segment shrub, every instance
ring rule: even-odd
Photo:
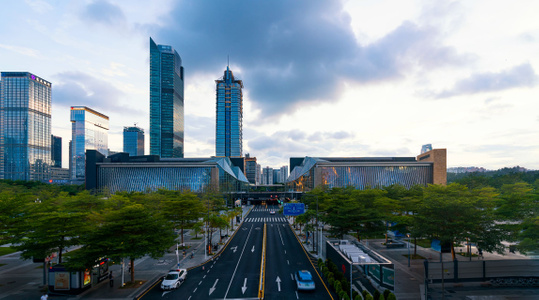
[[[383,293],[384,299],[388,300],[386,299],[388,299],[388,295],[392,292],[389,291],[391,290],[385,289]]]
[[[373,296],[373,300],[380,300],[380,296],[381,296],[380,292],[377,290],[376,289]]]
[[[319,267],[320,269],[323,264],[324,263],[322,259],[320,257],[317,262],[317,263]]]
[[[343,291],[343,296],[342,294],[341,299],[346,300],[350,300],[349,296],[348,295],[348,294]]]
[[[396,298],[395,294],[391,293],[390,292],[386,298],[386,300],[396,300]]]
[[[365,298],[365,300],[373,300],[373,296],[371,294],[367,294]]]
[[[370,294],[366,291],[368,290],[363,290],[362,292],[362,296],[365,300],[367,296],[367,294]]]
[[[325,266],[323,266],[322,269],[323,274],[326,276],[328,275],[329,271],[329,269]]]
[[[360,294],[355,290],[354,289],[352,295],[354,300],[356,297],[357,296]]]
[[[334,273],[333,272],[329,272],[327,276],[328,280],[330,279],[334,279],[332,280],[336,279],[334,277]]]
[[[358,294],[354,296],[354,300],[363,300],[363,297],[359,294]]]
[[[340,282],[336,281],[335,284],[335,290],[337,294],[341,294],[340,293],[342,290],[342,286],[341,288]]]
[[[328,278],[328,284],[333,287],[334,286],[335,280],[332,278]]]
[[[350,290],[350,286],[347,280],[343,278],[340,282],[341,282],[342,289],[348,291]]]
[[[338,293],[339,299],[343,299],[344,295],[346,295],[346,292],[342,290]]]

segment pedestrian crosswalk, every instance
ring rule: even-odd
[[[244,222],[248,223],[251,222],[255,222],[274,223],[282,223],[287,222],[287,219],[284,217],[253,217],[247,217],[249,218],[245,218]]]
[[[277,211],[280,209],[276,208],[268,207],[269,208],[261,207],[256,207],[251,211],[258,212],[266,212],[273,211]]]

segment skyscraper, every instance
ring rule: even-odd
[[[242,157],[242,130],[243,108],[243,98],[242,94],[243,82],[235,79],[233,74],[227,65],[227,68],[224,72],[224,76],[220,79],[216,80],[216,156],[220,157],[224,156],[229,157],[237,156]]]
[[[72,138],[70,155],[71,165],[71,179],[76,182],[82,183],[85,177],[85,154],[86,150],[91,149],[97,150],[104,155],[108,155],[108,141],[109,117],[96,111],[84,106],[71,106]]]
[[[0,83],[0,179],[23,180],[48,180],[50,176],[51,154],[51,83],[28,72],[2,72]]]
[[[144,155],[144,130],[136,126],[131,127],[124,127],[123,134],[123,152],[127,152],[131,156],[140,156]]]
[[[158,155],[163,158],[184,158],[184,71],[181,59],[179,55],[171,46],[163,45],[157,45],[150,37],[150,155]]]
[[[62,166],[62,138],[58,136],[51,135],[51,151],[52,167],[59,168],[63,167]]]

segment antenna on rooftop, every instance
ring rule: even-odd
[[[229,67],[229,55],[227,55],[227,67]]]

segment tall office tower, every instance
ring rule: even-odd
[[[108,141],[109,117],[96,111],[84,106],[73,106],[71,109],[72,135],[72,139],[70,156],[71,164],[71,179],[76,183],[81,183],[85,178],[85,154],[86,150],[91,149],[99,151],[104,155],[108,155]]]
[[[52,167],[59,168],[63,167],[62,166],[62,138],[58,136],[51,135],[51,151]]]
[[[51,83],[28,72],[1,72],[0,79],[0,179],[23,180],[48,180],[50,176],[51,154]]]
[[[261,184],[264,185],[272,185],[274,184],[273,179],[273,169],[269,167],[265,167],[267,168],[263,168],[262,173],[262,177]]]
[[[216,81],[216,156],[220,157],[224,157],[242,156],[242,130],[243,108],[243,97],[242,93],[243,83],[241,80],[236,80],[228,66],[222,78]]]
[[[140,156],[144,155],[144,130],[136,126],[131,127],[124,127],[123,134],[123,152],[127,152],[131,156]]]
[[[257,180],[256,181],[257,167],[257,161],[256,157],[250,157],[249,153],[245,153],[245,174],[247,178],[251,184],[256,184]]]
[[[163,158],[184,158],[184,71],[181,59],[177,52],[171,46],[163,45],[157,45],[150,37],[150,155],[158,155]]]

